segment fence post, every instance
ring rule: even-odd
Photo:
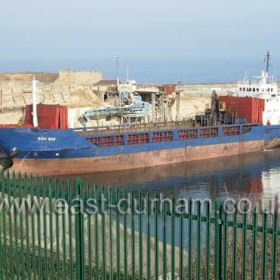
[[[215,280],[219,280],[222,279],[222,232],[222,225],[223,227],[222,220],[222,209],[223,203],[219,200],[215,202],[215,268]]]
[[[83,226],[82,222],[83,222],[82,218],[82,214],[81,212],[83,209],[81,202],[82,197],[81,197],[83,185],[82,181],[78,178],[76,178],[75,181],[75,201],[76,199],[75,206],[75,225],[76,245],[76,278],[82,280],[84,280],[83,265],[83,235],[82,237],[83,232],[82,228]]]

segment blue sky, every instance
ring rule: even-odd
[[[182,0],[143,0],[139,1],[125,0],[104,0],[100,1],[88,0],[8,0],[1,4],[0,17],[0,72],[12,72],[33,70],[42,71],[56,71],[60,69],[86,70],[91,69],[103,70],[104,78],[114,78],[116,74],[115,54],[120,56],[120,73],[123,80],[126,76],[126,67],[129,67],[130,77],[142,82],[198,82],[234,81],[243,77],[246,70],[250,74],[257,74],[262,68],[264,54],[268,49],[272,52],[274,73],[280,72],[280,0],[274,0],[241,0],[200,0],[196,1]]]

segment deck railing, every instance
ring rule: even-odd
[[[147,132],[128,133],[126,138],[125,133],[121,134],[110,134],[92,135],[87,137],[86,139],[98,147],[110,147],[128,145],[135,145],[152,143],[159,142],[165,142],[186,140],[202,138],[212,138],[222,136],[234,136],[243,135],[250,132],[256,124],[249,124],[245,125],[238,125],[222,126],[202,127],[171,130],[160,130],[153,132]]]

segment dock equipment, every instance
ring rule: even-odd
[[[87,111],[83,114],[83,118],[86,122],[92,120],[98,119],[101,117],[120,117],[123,122],[127,123],[131,123],[133,120],[137,122],[140,118],[144,120],[149,116],[149,110],[151,105],[147,102],[142,101],[141,96],[133,96],[127,92],[120,92],[119,95],[119,102],[120,106],[116,106],[99,108],[94,108]]]

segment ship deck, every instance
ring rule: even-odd
[[[87,128],[77,128],[73,130],[77,133],[77,134],[82,136],[98,134],[98,135],[109,134],[107,133],[113,134],[129,132],[139,132],[143,131],[160,130],[172,129],[187,128],[193,127],[193,122],[191,121],[184,121],[182,122],[170,122],[166,123],[166,122],[159,123],[139,124],[128,125],[110,126],[91,127]]]

